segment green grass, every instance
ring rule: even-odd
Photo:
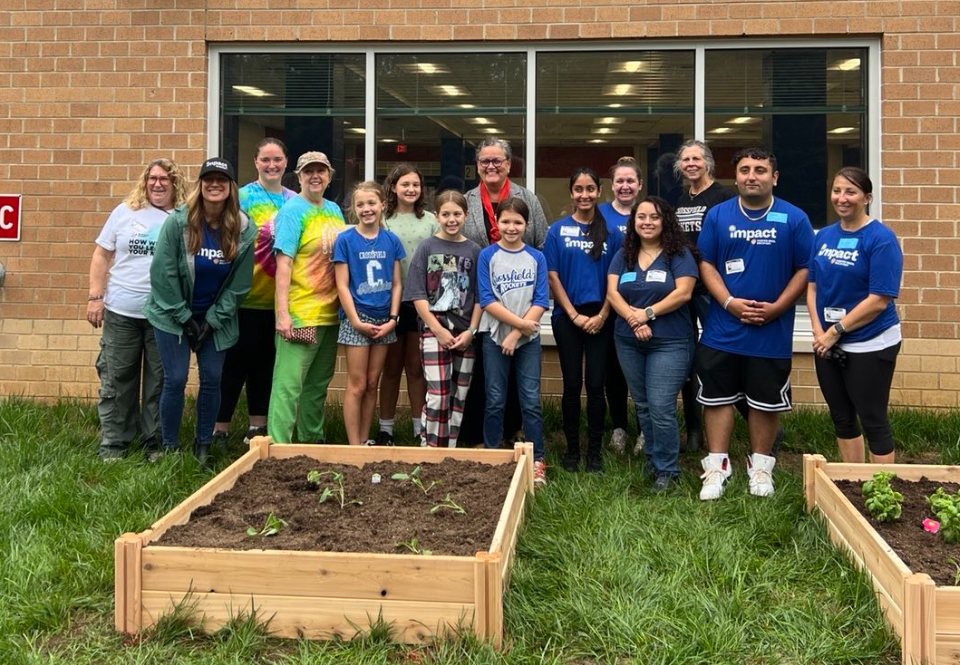
[[[869,664],[896,663],[900,648],[882,620],[869,584],[827,540],[819,520],[804,513],[798,466],[785,458],[776,474],[777,494],[771,501],[749,498],[739,455],[745,451],[745,429],[738,425],[734,449],[737,472],[723,500],[705,505],[698,500],[698,456],[684,456],[686,472],[678,490],[666,497],[653,496],[637,460],[608,458],[606,474],[592,476],[552,470],[550,485],[536,496],[518,546],[518,557],[504,607],[508,648],[500,654],[469,636],[418,650],[388,642],[384,625],[351,643],[310,643],[269,638],[269,617],[240,615],[215,635],[198,634],[190,620],[189,604],[146,635],[131,637],[113,632],[113,540],[124,532],[142,530],[212,477],[187,455],[170,457],[150,466],[139,452],[111,466],[97,460],[97,420],[94,406],[72,402],[44,405],[21,399],[0,400],[0,664],[43,663],[83,664],[400,663],[538,663]],[[960,462],[960,415],[899,411],[893,413],[894,429],[905,453],[924,458]],[[829,419],[822,411],[800,410],[785,420],[785,452],[818,451],[836,459]],[[552,462],[558,451],[559,408],[549,402],[544,409]],[[329,410],[327,440],[343,440],[343,425],[335,408]],[[214,458],[219,469],[242,451],[239,423],[229,451]],[[409,418],[400,418],[397,435],[401,442],[411,440]],[[182,439],[190,440],[188,417]]]

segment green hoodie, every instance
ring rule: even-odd
[[[179,335],[183,334],[183,326],[193,315],[191,308],[195,275],[195,255],[187,252],[187,212],[185,205],[176,209],[164,223],[160,231],[150,269],[151,290],[143,312],[149,322],[156,328],[170,334]],[[254,256],[253,243],[256,237],[256,227],[241,211],[241,230],[238,251],[229,273],[214,302],[205,315],[205,320],[213,329],[213,337],[217,351],[223,351],[235,345],[239,337],[237,309],[251,288]]]

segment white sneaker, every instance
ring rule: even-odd
[[[536,460],[534,463],[534,488],[539,489],[545,486],[547,482],[546,473],[546,465],[544,460]]]
[[[625,450],[627,441],[627,432],[622,428],[617,428],[613,430],[609,443],[609,448],[618,454],[622,454]]]
[[[635,445],[632,452],[634,456],[639,456],[643,450],[645,444],[645,440],[644,436],[642,432],[640,432],[637,437]]]
[[[717,500],[724,494],[726,480],[732,475],[729,457],[711,454],[701,460],[701,464],[704,472],[701,476],[703,483],[700,495],[701,501]]]
[[[747,471],[749,479],[749,490],[752,495],[762,497],[766,497],[773,496],[775,490],[772,478],[772,472],[776,462],[776,458],[758,453],[754,453],[751,455],[747,456]]]

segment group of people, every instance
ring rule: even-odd
[[[641,197],[643,174],[633,158],[621,158],[609,171],[612,200],[603,204],[604,182],[591,168],[576,168],[569,180],[572,213],[548,225],[537,196],[509,178],[512,155],[509,142],[489,137],[475,151],[480,184],[468,192],[442,191],[429,212],[422,173],[412,164],[398,164],[382,184],[361,181],[350,194],[349,226],[339,206],[323,196],[336,173],[324,152],[305,152],[296,162],[299,194],[281,185],[289,160],[283,142],[267,137],[256,148],[257,180],[241,188],[228,160],[207,159],[192,187],[174,162],[152,161],[129,197],[113,211],[99,237],[91,266],[88,321],[104,328],[98,362],[103,460],[118,459],[138,434],[154,459],[178,447],[191,350],[200,369],[194,453],[202,460],[226,437],[241,390],[246,386],[250,437],[266,433],[279,442],[323,443],[325,401],[340,345],[347,365],[343,412],[349,445],[393,445],[400,380],[405,371],[414,433],[424,446],[457,446],[461,431],[482,432],[483,445],[492,448],[522,432],[534,444],[536,485],[547,482],[540,395],[540,323],[553,298],[551,321],[563,382],[564,469],[599,472],[608,406],[614,428],[608,443],[618,453],[627,449],[627,393],[634,402],[639,434],[633,453],[644,453],[655,492],[670,489],[678,477],[681,440],[675,405],[683,393],[687,449],[706,447],[700,499],[719,499],[733,470],[727,453],[737,407],[747,419],[752,453],[746,459],[751,494],[771,496],[780,413],[792,409],[790,381],[795,304],[806,291],[817,374],[834,423],[842,459],[864,461],[864,429],[872,461],[892,461],[894,446],[886,409],[901,336],[896,311],[903,257],[893,232],[867,213],[873,187],[864,171],[847,166],[835,175],[830,196],[839,220],[816,235],[804,211],[773,195],[778,177],[776,156],[759,148],[741,150],[734,158],[736,193],[716,182],[712,152],[699,140],[681,145],[673,168],[687,185],[675,208],[658,196]],[[585,455],[580,440],[581,395],[586,386],[587,434]],[[369,436],[379,406],[378,435]]]

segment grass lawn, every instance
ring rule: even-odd
[[[211,477],[189,455],[170,457],[149,466],[139,454],[109,466],[97,461],[97,417],[93,405],[68,402],[48,406],[20,399],[0,400],[0,664],[55,663],[71,664],[418,663],[723,664],[892,664],[899,661],[899,645],[883,621],[869,584],[829,542],[819,521],[804,514],[798,452],[818,451],[835,457],[828,417],[820,411],[800,411],[786,419],[787,439],[775,476],[777,495],[767,500],[748,496],[742,462],[744,430],[739,428],[734,449],[735,475],[721,502],[699,502],[699,456],[684,457],[685,474],[679,488],[667,496],[653,496],[637,459],[609,457],[603,475],[568,474],[553,466],[548,487],[537,494],[519,543],[515,569],[504,606],[508,648],[500,654],[468,637],[421,649],[389,644],[382,628],[352,643],[315,643],[271,639],[264,631],[264,617],[241,617],[216,635],[196,635],[187,621],[175,617],[136,639],[113,632],[113,539],[123,532],[143,530]],[[960,462],[960,416],[898,411],[893,427],[906,454],[931,461]],[[551,455],[560,451],[558,407],[550,404],[544,411]],[[341,422],[331,409],[328,440],[344,440]],[[217,458],[218,470],[241,451],[239,428],[231,451]],[[397,435],[409,442],[409,423]]]

